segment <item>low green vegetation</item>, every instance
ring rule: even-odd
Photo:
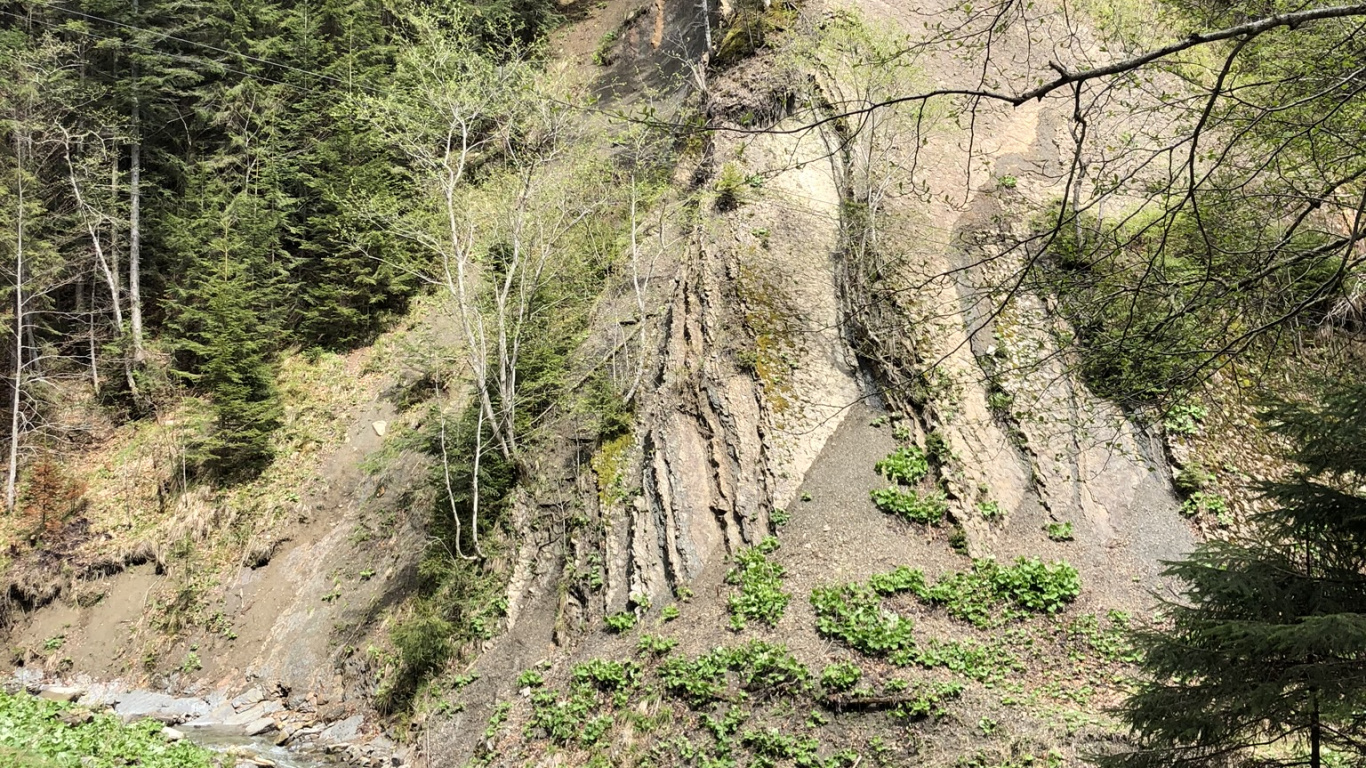
[[[1049,539],[1056,542],[1061,542],[1072,541],[1074,537],[1073,523],[1069,522],[1052,522],[1045,525],[1044,529]]]
[[[893,712],[895,717],[907,720],[917,720],[927,718],[938,718],[947,715],[946,703],[950,700],[960,698],[965,686],[959,682],[940,682],[929,684],[920,684],[910,689],[908,701],[897,706]]]
[[[777,550],[779,545],[775,537],[767,537],[758,544],[742,551],[736,555],[734,567],[727,574],[726,583],[739,587],[739,591],[728,598],[731,628],[737,631],[744,629],[749,621],[760,621],[770,626],[776,626],[793,596],[781,588],[786,571],[781,565],[768,559],[767,555]]]
[[[925,451],[914,445],[905,445],[875,464],[875,471],[892,482],[904,485],[912,485],[925,478],[929,471],[929,463]]]
[[[1194,517],[1200,515],[1212,515],[1220,519],[1227,517],[1229,510],[1227,500],[1220,494],[1203,491],[1195,491],[1183,500],[1180,510],[1182,514],[1188,517]]]
[[[904,491],[897,488],[871,490],[870,496],[874,504],[880,511],[900,517],[910,522],[933,525],[942,521],[947,511],[947,504],[945,496],[938,492],[925,494],[915,491]]]
[[[848,691],[858,684],[862,676],[862,671],[859,666],[851,662],[837,662],[823,668],[820,678],[821,687],[826,691],[833,693]]]
[[[609,632],[620,634],[628,631],[634,628],[637,623],[637,619],[634,613],[630,611],[623,611],[605,616],[604,622]]]
[[[51,702],[24,694],[8,694],[0,691],[0,765],[17,768],[122,768],[126,766],[140,766],[144,768],[217,768],[222,765],[222,757],[188,742],[169,743],[161,734],[162,724],[151,719],[125,726],[112,714],[94,714],[89,716],[76,706]],[[61,718],[68,712],[71,726]]]
[[[613,710],[626,706],[629,691],[638,684],[641,669],[635,663],[594,659],[573,667],[569,688],[564,692],[547,688],[532,694],[532,715],[525,729],[525,735],[530,738],[541,736],[561,745],[576,744],[586,747],[596,744],[614,723]]]
[[[740,689],[750,692],[795,692],[807,690],[811,677],[809,670],[791,655],[786,646],[756,640],[733,648],[718,648],[695,659],[672,657],[659,664],[659,676],[666,690],[683,699],[691,706],[698,707],[724,697],[729,687],[729,673],[733,673]]]
[[[930,585],[921,571],[905,567],[871,577],[868,582],[818,588],[810,595],[819,633],[869,656],[884,658],[898,666],[944,667],[973,679],[989,679],[1018,664],[1003,648],[969,642],[916,642],[911,619],[884,608],[882,598],[909,593],[926,605],[943,608],[950,616],[984,629],[1032,614],[1056,614],[1080,593],[1080,581],[1076,569],[1064,562],[1045,563],[1037,559],[1019,558],[1014,564],[1003,566],[990,559],[975,560],[971,571],[950,573]]]

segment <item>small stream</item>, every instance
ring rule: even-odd
[[[341,763],[319,752],[302,752],[275,745],[272,738],[265,736],[250,737],[213,728],[183,729],[187,740],[212,751],[231,754],[242,762],[248,762],[254,757],[264,758],[279,768],[337,768]]]

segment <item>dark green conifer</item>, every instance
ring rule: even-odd
[[[1279,403],[1264,413],[1270,427],[1293,443],[1291,457],[1305,466],[1297,476],[1266,488],[1274,508],[1254,516],[1255,535],[1207,543],[1166,571],[1186,586],[1181,599],[1165,604],[1168,625],[1139,634],[1149,678],[1120,710],[1136,734],[1137,750],[1103,759],[1107,767],[1220,766],[1247,760],[1258,766],[1359,765],[1366,759],[1366,493],[1366,385],[1330,387],[1317,404]]]

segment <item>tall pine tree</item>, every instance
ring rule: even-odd
[[[1182,599],[1166,605],[1170,625],[1139,634],[1149,678],[1122,707],[1122,716],[1135,728],[1137,750],[1103,759],[1105,766],[1132,768],[1155,766],[1223,766],[1244,761],[1263,766],[1366,764],[1366,486],[1366,385],[1328,387],[1318,403],[1280,403],[1264,414],[1271,428],[1292,441],[1292,457],[1305,467],[1297,476],[1266,488],[1275,508],[1254,517],[1256,536],[1240,540],[1208,542],[1166,572],[1187,585]]]

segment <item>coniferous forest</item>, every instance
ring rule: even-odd
[[[4,303],[14,340],[3,353],[12,436],[6,504],[15,505],[16,466],[31,452],[27,447],[81,426],[53,423],[50,412],[70,381],[84,380],[100,407],[137,419],[185,388],[211,397],[217,418],[194,456],[199,470],[223,479],[253,472],[269,459],[269,438],[278,417],[271,358],[283,348],[341,350],[370,341],[418,289],[416,248],[393,224],[414,208],[408,161],[375,121],[377,103],[393,83],[401,58],[436,28],[488,59],[529,58],[556,16],[549,0],[499,0],[404,8],[381,2],[200,4],[147,1],[143,3],[16,3],[3,6],[3,151]]]

